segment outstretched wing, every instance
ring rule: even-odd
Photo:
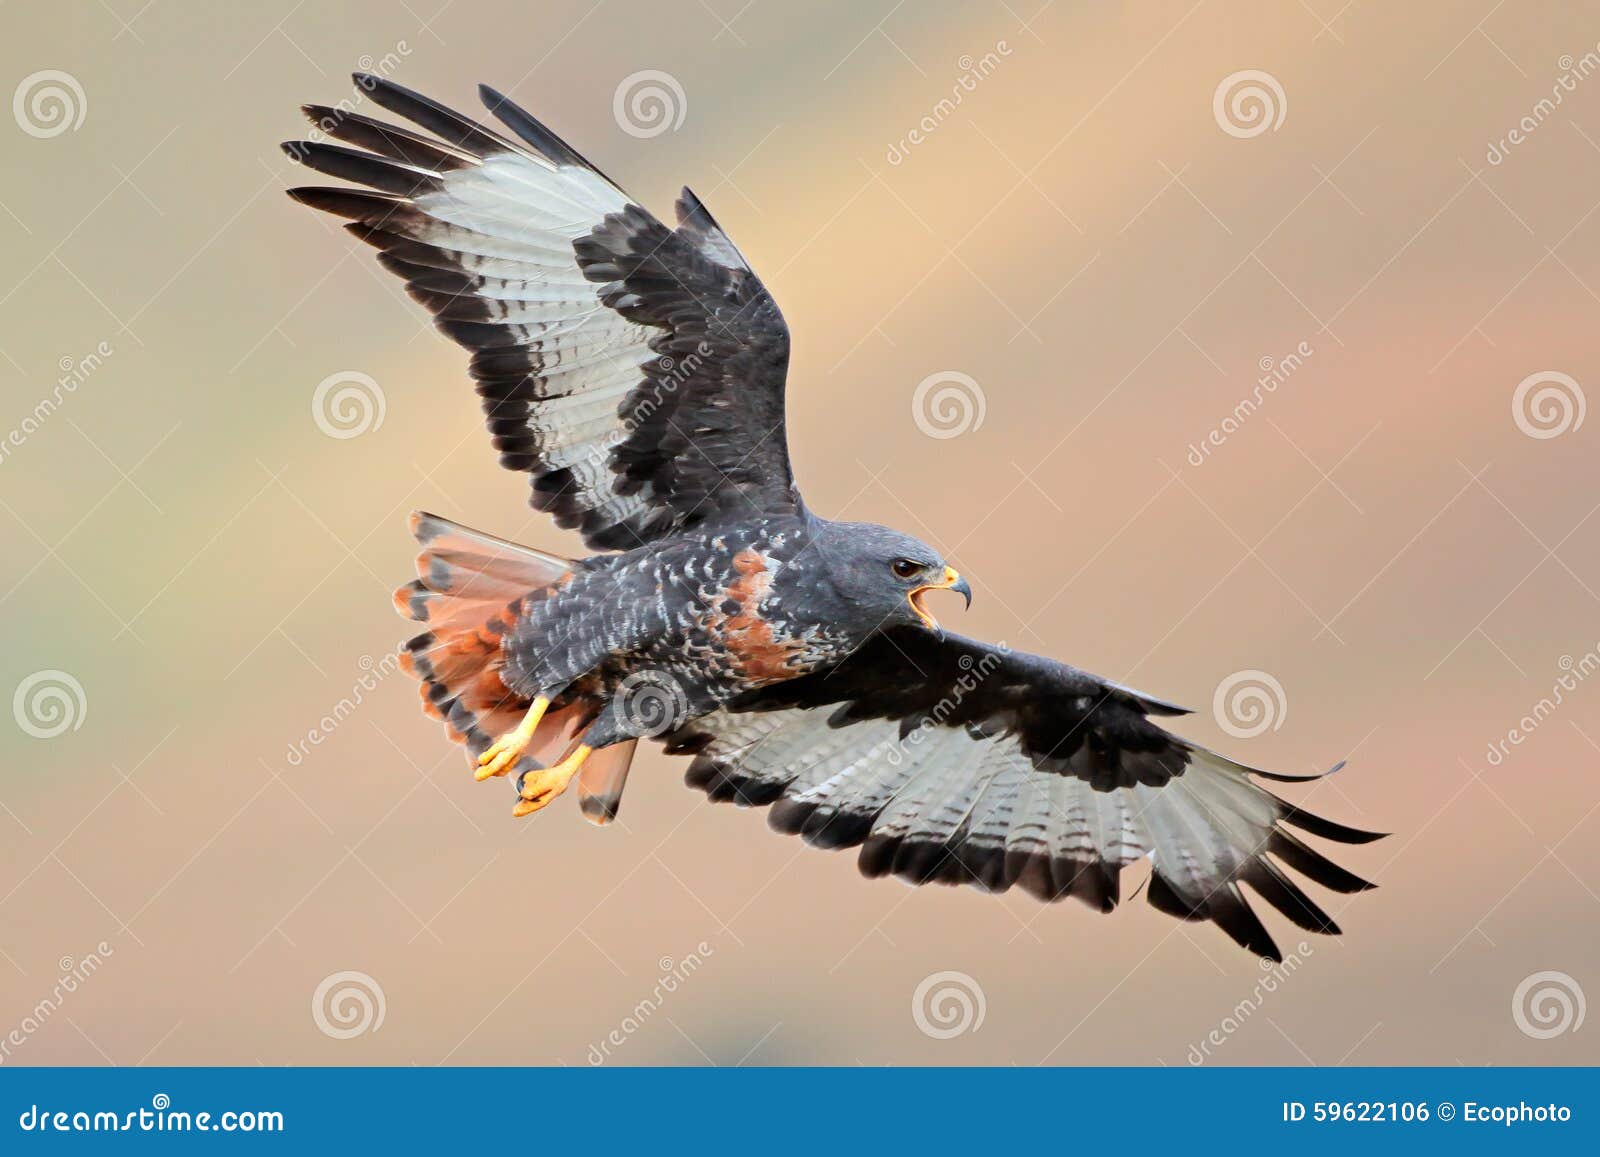
[[[1169,734],[1146,717],[1185,711],[1051,660],[916,629],[881,634],[835,670],[762,689],[670,736],[669,751],[698,752],[686,778],[716,800],[771,806],[770,826],[824,848],[860,847],[859,865],[866,876],[894,875],[912,883],[963,883],[999,893],[1015,885],[1046,901],[1071,895],[1106,912],[1118,903],[1120,869],[1144,857],[1153,861],[1147,896],[1156,908],[1185,919],[1214,921],[1236,942],[1264,958],[1281,959],[1276,945],[1240,889],[1244,884],[1303,929],[1337,934],[1335,923],[1284,870],[1286,866],[1339,893],[1372,888],[1300,840],[1286,825],[1338,842],[1363,843],[1380,836],[1335,824],[1287,803],[1259,785],[1256,779],[1297,780],[1249,769]]]
[[[630,548],[703,522],[798,509],[784,431],[784,389],[790,340],[778,308],[730,240],[687,188],[677,204],[678,227],[669,230],[529,114],[488,88],[479,89],[486,106],[516,135],[516,141],[384,79],[357,73],[356,82],[372,101],[420,126],[425,134],[324,105],[304,108],[319,132],[357,148],[317,141],[284,144],[290,157],[317,170],[367,187],[290,189],[302,203],[351,219],[346,228],[381,251],[379,262],[403,279],[411,295],[433,312],[438,328],[472,352],[470,365],[503,466],[531,474],[533,505],[581,532],[592,549]]]

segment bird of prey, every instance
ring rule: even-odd
[[[806,507],[791,472],[784,421],[789,334],[779,308],[745,258],[693,192],[684,188],[669,228],[531,115],[486,86],[479,95],[503,128],[491,128],[378,76],[356,74],[362,96],[415,126],[404,127],[342,108],[305,106],[318,139],[283,146],[295,161],[358,186],[292,188],[293,199],[338,216],[470,355],[470,368],[502,465],[530,476],[532,505],[580,534],[594,554],[575,561],[518,545],[426,513],[413,516],[420,576],[395,594],[399,611],[427,627],[403,651],[429,709],[468,750],[478,778],[512,776],[518,817],[542,808],[576,779],[582,813],[601,824],[615,817],[636,742],[648,737],[692,758],[686,780],[716,800],[769,808],[770,826],[823,848],[858,847],[862,873],[1078,900],[1110,912],[1124,866],[1149,858],[1148,902],[1177,918],[1214,921],[1234,941],[1263,958],[1282,958],[1243,887],[1304,929],[1335,934],[1336,924],[1288,870],[1342,894],[1371,888],[1290,830],[1352,845],[1379,837],[1324,819],[1274,795],[1260,781],[1317,779],[1258,772],[1172,734],[1150,720],[1185,709],[1062,663],[946,633],[927,605],[934,591],[972,592],[937,549],[891,528],[826,520]]]

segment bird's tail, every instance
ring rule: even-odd
[[[429,628],[405,644],[401,665],[420,680],[425,712],[443,721],[452,740],[466,745],[474,760],[501,734],[517,726],[530,701],[514,693],[501,678],[505,657],[502,642],[516,622],[525,600],[562,582],[573,571],[571,560],[524,547],[427,513],[413,513],[410,528],[423,549],[415,561],[419,578],[395,591],[394,602],[400,614]],[[582,721],[575,710],[549,713],[516,770],[548,762],[562,752]]]

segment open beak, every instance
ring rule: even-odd
[[[970,607],[972,596],[971,588],[967,582],[956,570],[947,566],[941,581],[916,587],[908,595],[908,599],[914,611],[928,628],[937,633],[942,633],[937,621],[924,605],[925,596],[928,592],[938,590],[952,590],[964,596],[966,606]]]

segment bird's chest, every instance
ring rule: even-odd
[[[776,550],[768,543],[725,543],[715,539],[706,550],[666,577],[664,587],[677,602],[674,638],[661,640],[670,649],[675,649],[697,672],[728,695],[808,674],[824,660],[815,625],[797,621],[785,603],[779,579],[784,563]]]
[[[692,643],[699,642],[714,670],[734,685],[753,688],[801,675],[805,652],[804,639],[798,638],[773,589],[780,563],[772,554],[752,545],[709,559],[704,580],[699,586],[685,623]]]

